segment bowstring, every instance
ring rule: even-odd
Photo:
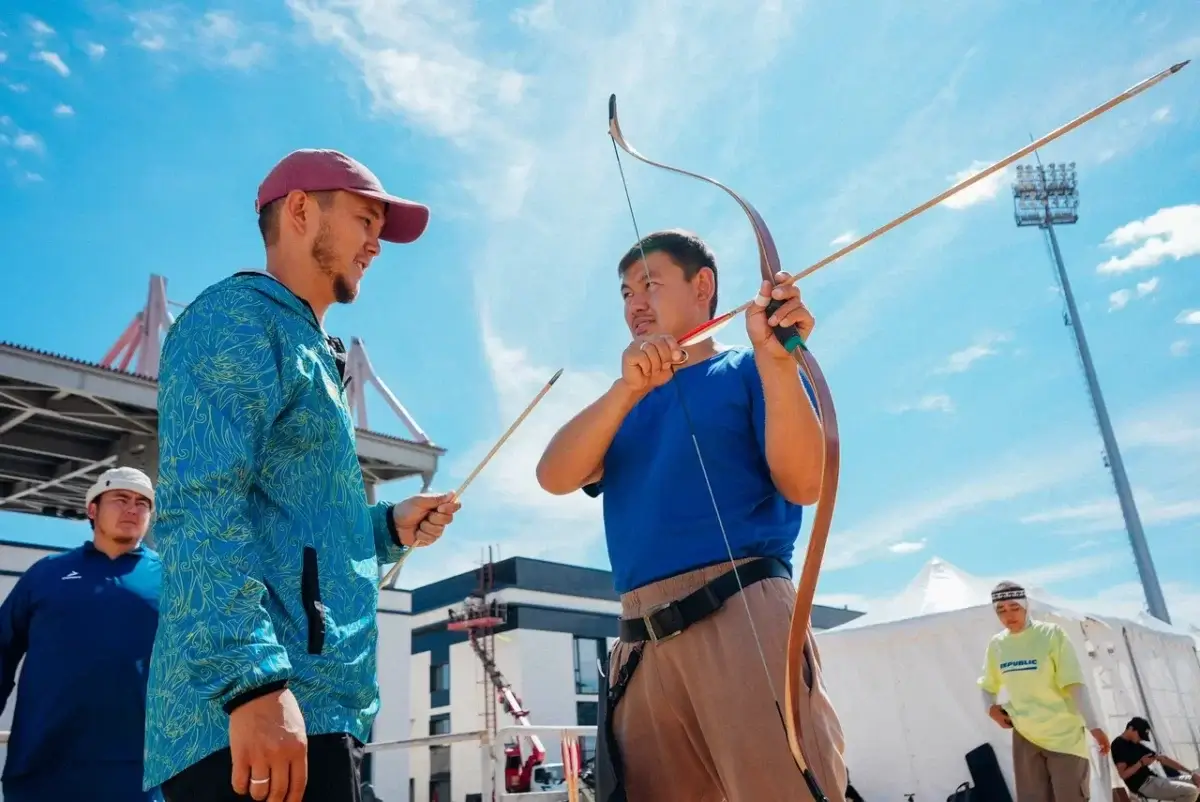
[[[777,712],[783,721],[783,711],[765,655],[765,651],[754,620],[722,517],[719,508],[698,440],[697,432],[692,420],[681,384],[674,380],[674,367],[672,367],[673,378],[670,383],[674,385],[695,451],[709,497],[735,578],[751,630]],[[621,180],[647,281],[647,293],[652,310],[657,316],[657,310],[654,306],[653,296],[649,288],[650,271],[630,193],[618,147],[614,138],[612,142]]]

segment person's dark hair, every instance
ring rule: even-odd
[[[98,511],[101,500],[105,494],[100,492],[92,501],[88,506],[88,510],[85,511],[90,513],[90,507],[95,504],[96,510],[96,514],[98,517]],[[94,532],[96,528],[96,520],[91,515],[87,515],[88,520],[91,530]]]
[[[1148,737],[1151,730],[1149,722],[1144,717],[1133,717],[1127,724],[1126,729],[1133,729],[1139,736]]]
[[[679,229],[671,229],[652,233],[644,237],[630,249],[620,261],[618,268],[618,275],[623,277],[628,269],[639,260],[655,252],[663,252],[682,269],[686,280],[692,281],[702,268],[709,268],[713,276],[714,290],[709,309],[710,318],[715,314],[718,302],[717,288],[718,284],[716,260],[713,252],[702,239],[690,232]]]
[[[258,221],[259,230],[265,245],[269,247],[275,244],[278,240],[280,211],[285,198],[280,198],[265,205],[259,210]],[[333,203],[334,191],[315,191],[307,193],[316,199],[320,207],[324,210],[328,210]]]

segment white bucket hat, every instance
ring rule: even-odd
[[[104,472],[95,483],[88,490],[85,497],[85,508],[91,504],[99,494],[112,490],[126,490],[139,494],[148,499],[153,507],[155,499],[153,486],[149,477],[143,472],[137,469],[129,467],[117,467]]]

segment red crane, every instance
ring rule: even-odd
[[[508,715],[521,727],[531,727],[529,714],[503,674],[497,667],[489,649],[485,646],[484,638],[490,638],[492,628],[505,622],[505,604],[494,601],[486,601],[478,595],[466,598],[463,611],[449,610],[448,630],[466,630],[471,647],[479,659],[494,691],[496,700]],[[533,770],[545,761],[546,754],[543,744],[536,734],[531,733],[527,736],[530,743],[530,756],[523,761],[520,739],[505,745],[505,790],[509,793],[522,793],[531,791]],[[487,633],[480,638],[480,631]]]

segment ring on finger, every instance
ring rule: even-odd
[[[249,781],[252,785],[258,785],[268,783],[270,782],[270,777],[266,778],[258,779],[251,777]]]

